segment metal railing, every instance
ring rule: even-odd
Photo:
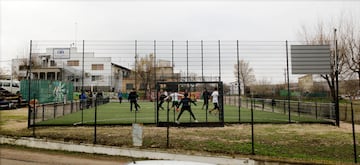
[[[110,98],[101,98],[91,97],[86,100],[82,101],[72,101],[65,103],[56,103],[36,104],[35,107],[31,104],[31,114],[28,118],[31,127],[32,126],[36,125],[36,123],[48,120],[54,119],[70,114],[85,110],[92,108],[96,108],[94,107],[97,106],[108,103],[110,102]],[[61,125],[61,122],[60,124],[57,125]]]

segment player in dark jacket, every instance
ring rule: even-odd
[[[206,112],[208,109],[209,100],[211,95],[211,93],[206,90],[208,89],[205,88],[202,95],[203,97],[204,102],[202,108],[203,110],[205,106],[206,110],[205,108]]]
[[[177,107],[177,108],[181,107],[179,106],[182,105],[180,114],[178,116],[176,121],[174,121],[178,124],[180,123],[179,120],[182,114],[185,110],[189,111],[190,115],[191,115],[195,122],[198,122],[191,109],[191,104],[192,102],[195,106],[197,104],[192,100],[189,98],[188,99],[188,95],[186,92],[184,95],[184,98],[182,98],[178,106]]]
[[[139,107],[140,108],[139,104],[137,103],[138,95],[135,89],[133,89],[129,94],[128,99],[130,102],[130,111],[134,110],[133,109],[133,105],[134,105],[136,110],[137,112]]]

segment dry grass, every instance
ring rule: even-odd
[[[251,125],[246,124],[236,125],[228,125],[222,128],[217,127],[213,128],[180,128],[176,127],[170,128],[170,147],[167,148],[166,137],[167,133],[166,128],[162,128],[151,126],[143,126],[144,135],[142,148],[146,149],[159,150],[176,153],[200,154],[205,155],[223,155],[235,157],[250,157],[256,159],[260,159],[303,162],[337,164],[350,163],[353,161],[352,148],[352,128],[350,124],[342,122],[340,127],[330,125],[316,124],[258,124],[254,126],[255,152],[256,155],[251,155]],[[77,143],[92,143],[94,135],[94,127],[37,127],[35,130],[36,137]],[[124,147],[132,147],[132,128],[128,126],[108,126],[104,127],[97,127],[97,143],[105,145]],[[14,136],[32,136],[32,129],[26,129],[27,120],[20,116],[27,115],[27,109],[20,109],[22,110],[1,111],[1,117],[2,121],[1,130],[1,135]],[[360,127],[356,126],[356,132],[360,132]]]

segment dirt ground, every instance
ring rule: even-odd
[[[129,159],[124,158],[124,159],[98,155],[95,156],[87,153],[85,157],[84,154],[71,155],[58,152],[54,153],[50,151],[40,150],[22,149],[17,147],[13,147],[7,146],[6,147],[2,146],[0,149],[0,165],[45,165],[49,164],[54,165],[112,165],[119,165],[128,163]],[[27,108],[22,108],[22,109],[2,111],[3,115],[0,118],[2,120],[6,120],[5,124],[1,126],[3,130],[4,129],[18,130],[22,129],[27,128],[27,121],[15,120],[16,119],[9,120],[5,119],[5,115],[11,114],[11,116],[20,116],[27,115]]]
[[[124,158],[107,158],[110,156],[98,156],[92,155],[83,157],[88,154],[83,154],[71,155],[58,152],[54,153],[51,151],[32,151],[28,149],[20,149],[17,147],[14,148],[10,147],[0,148],[0,164],[15,165],[26,164],[24,165],[47,164],[58,165],[67,164],[71,165],[80,164],[88,165],[97,164],[101,165],[114,164],[124,164],[132,160]],[[290,130],[298,132],[311,132],[313,131],[319,133],[324,132],[328,132],[329,130],[347,132],[352,132],[352,125],[349,123],[341,122],[339,127],[332,126],[328,125],[316,124],[308,124],[296,126],[297,125],[282,125],[277,127],[285,128],[283,130]],[[14,131],[23,129],[27,127],[27,120],[11,119],[12,120],[5,119],[4,125],[1,125],[1,129],[5,129]],[[27,116],[27,108],[23,108],[15,110],[2,111],[3,116],[0,116],[0,120],[4,120],[4,116],[8,115],[15,116]],[[232,130],[238,128],[246,127],[243,125],[231,125],[220,128],[212,128],[210,129]],[[259,124],[261,125],[256,125],[257,128],[266,127],[271,127],[271,125],[263,125]],[[360,132],[360,125],[355,125],[356,132]],[[184,131],[181,129],[174,129],[173,132]],[[206,130],[211,128],[202,128]],[[110,129],[116,129],[115,127]],[[158,128],[152,128],[153,130]]]
[[[4,125],[0,126],[3,128],[1,129],[19,130],[27,127],[27,120],[15,119],[8,119],[5,117],[10,116],[17,116],[15,117],[27,116],[28,109],[26,108],[19,108],[21,109],[11,110],[2,110],[2,115],[0,116],[0,120],[4,121]]]

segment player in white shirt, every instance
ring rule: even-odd
[[[216,87],[215,86],[214,90],[211,95],[213,104],[214,104],[214,108],[209,111],[209,113],[212,113],[212,111],[217,110],[219,111],[218,100],[219,93],[218,92]]]
[[[177,107],[179,104],[179,97],[183,97],[185,95],[180,94],[176,91],[175,91],[168,96],[171,97],[172,103],[172,108],[175,107]],[[166,100],[168,99],[167,97]]]

